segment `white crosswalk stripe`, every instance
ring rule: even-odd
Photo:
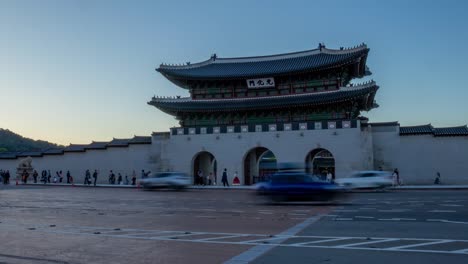
[[[172,230],[149,230],[137,229],[90,227],[81,227],[65,226],[61,227],[37,226],[30,230],[33,232],[40,232],[73,235],[111,237],[143,240],[170,241],[176,241],[198,243],[207,243],[256,246],[254,245],[266,245],[286,247],[297,247],[333,249],[385,251],[431,253],[456,254],[468,254],[468,240],[447,239],[409,238],[373,237],[356,237],[322,236],[280,235],[252,234],[212,232],[199,232]],[[25,228],[16,226],[18,228]]]

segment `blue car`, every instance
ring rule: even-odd
[[[327,181],[321,180],[318,178],[300,171],[284,171],[282,172],[278,172],[272,175],[269,181],[257,184],[256,189],[258,195],[266,196],[270,197],[273,201],[279,202],[286,201],[329,201],[334,199],[345,191],[345,189],[333,183]]]

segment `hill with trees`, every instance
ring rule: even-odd
[[[39,140],[35,140],[28,138],[26,138],[11,131],[7,129],[0,129],[0,152],[11,152],[34,151],[40,151],[45,150],[51,148],[55,148],[62,146],[55,144],[45,141]]]

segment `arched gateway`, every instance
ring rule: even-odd
[[[212,175],[212,180],[216,181],[217,162],[213,154],[207,151],[203,151],[196,154],[193,159],[192,164],[192,169],[193,181],[195,185],[202,184],[208,184],[206,177]],[[200,173],[202,177],[198,177]]]
[[[277,161],[275,156],[272,151],[264,147],[257,147],[247,152],[245,156],[243,161],[244,175],[244,184],[247,185],[255,184],[255,183],[267,180],[271,174],[277,170]]]
[[[332,173],[332,179],[336,178],[335,177],[335,160],[331,152],[325,149],[321,148],[317,148],[308,153],[306,157],[305,162],[306,172],[311,174],[316,175],[324,179],[328,173]]]

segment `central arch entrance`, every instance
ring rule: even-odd
[[[206,185],[210,184],[210,179],[212,183],[217,181],[217,177],[216,173],[217,169],[217,163],[215,157],[211,152],[203,151],[196,154],[193,159],[193,163],[192,167],[193,183],[196,185]],[[207,176],[209,177],[207,180]]]
[[[305,160],[306,172],[317,176],[322,179],[326,179],[327,174],[331,172],[332,180],[336,179],[335,178],[335,160],[331,152],[327,150],[322,148],[317,148],[319,149],[315,149],[308,153]]]
[[[244,175],[244,185],[249,185],[254,184],[258,182],[265,181],[277,170],[277,161],[275,156],[272,151],[264,147],[256,147],[248,152],[245,156],[243,161]]]

